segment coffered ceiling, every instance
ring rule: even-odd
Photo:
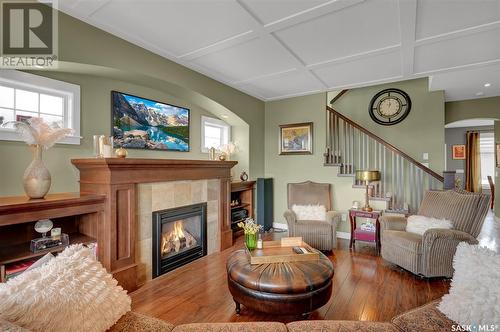
[[[421,77],[430,77],[429,90],[445,90],[446,100],[459,100],[500,95],[500,0],[229,0],[59,0],[60,10],[142,47],[263,100],[272,100],[324,91],[358,87]]]

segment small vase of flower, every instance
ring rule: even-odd
[[[257,248],[257,234],[262,228],[262,226],[255,223],[255,222],[252,218],[248,218],[243,222],[239,222],[237,225],[244,230],[245,240],[246,247],[251,251]]]

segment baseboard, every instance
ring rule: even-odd
[[[337,238],[350,240],[350,236],[351,237],[349,232],[347,232],[337,231],[336,234]]]
[[[337,231],[336,234],[337,238],[350,240],[350,233],[348,232]],[[276,229],[288,230],[288,228],[287,224],[283,223],[273,222],[273,228]]]

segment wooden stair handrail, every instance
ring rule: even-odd
[[[373,139],[384,145],[387,148],[400,155],[405,159],[412,163],[419,168],[428,174],[432,176],[441,182],[444,182],[444,177],[435,172],[431,169],[423,165],[419,162],[413,158],[390,143],[381,138],[353,121],[337,111],[327,105],[326,110],[333,113],[344,121],[348,123]]]

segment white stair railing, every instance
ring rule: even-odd
[[[442,189],[443,183],[443,177],[414,159],[391,144],[380,138],[333,109],[327,106],[327,129],[326,150],[324,154],[324,166],[338,166],[338,176],[345,176],[354,177],[356,170],[367,169],[378,169],[381,173],[381,180],[372,186],[370,199],[388,201],[389,209],[396,212],[415,213],[420,205],[424,192],[428,190]],[[354,187],[363,187],[358,183],[354,183]]]

